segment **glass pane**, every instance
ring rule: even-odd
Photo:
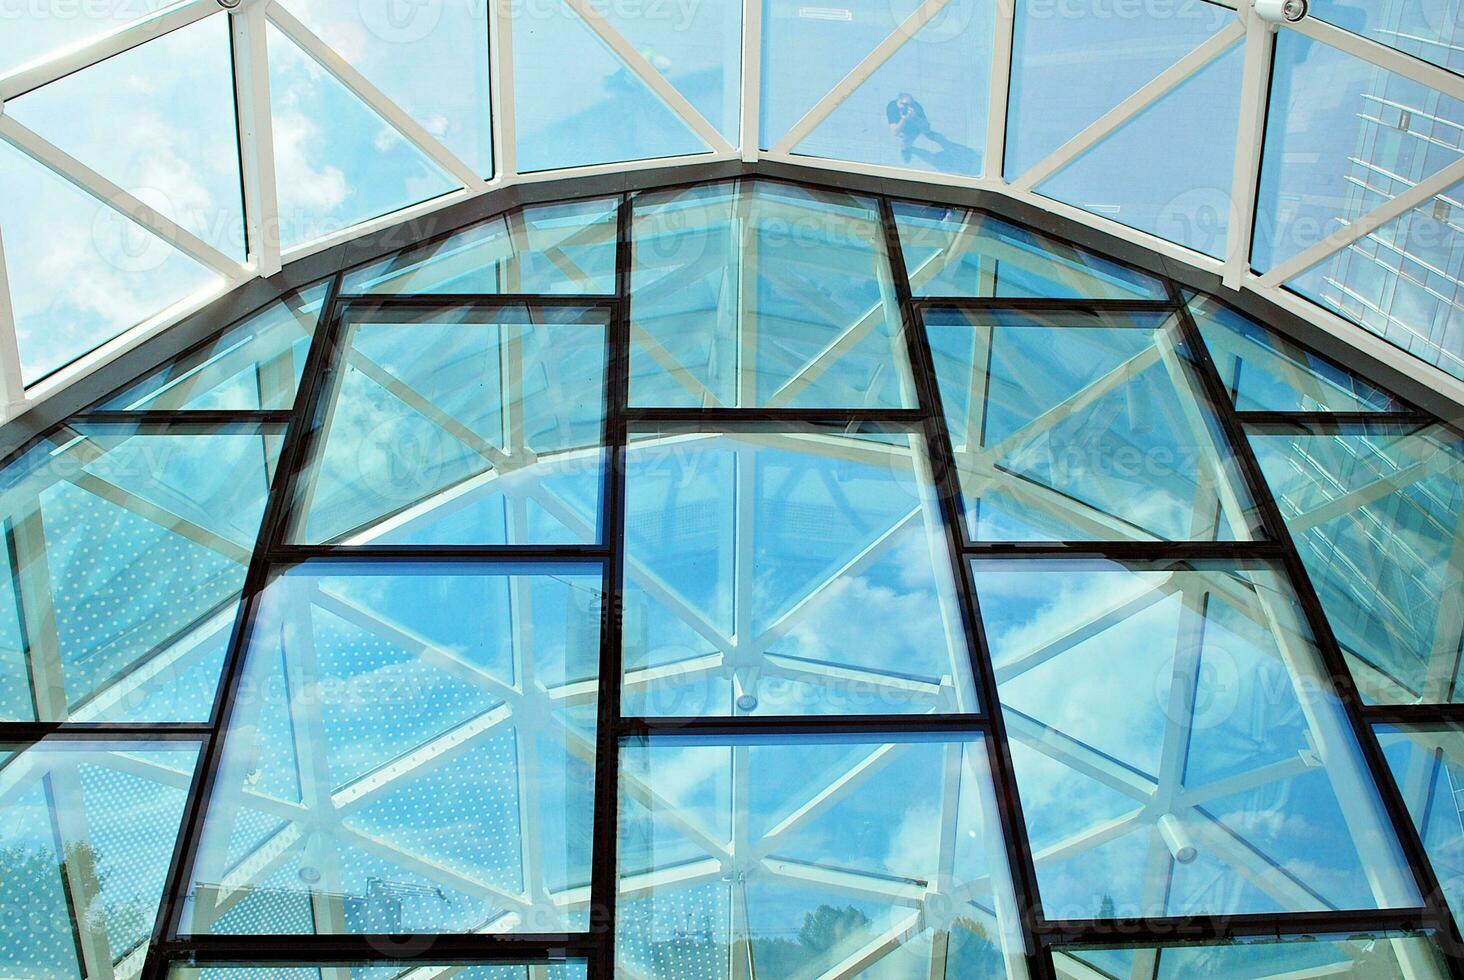
[[[626,715],[876,714],[973,711],[976,699],[947,547],[928,481],[923,444],[917,436],[832,431],[688,433],[671,432],[633,437],[627,457],[624,647]]]
[[[1464,620],[1464,440],[1442,428],[1413,430],[1385,427],[1347,428],[1338,433],[1251,434],[1251,444],[1365,699],[1383,703],[1440,702],[1464,699],[1464,690],[1456,690]]]
[[[1402,411],[1409,407],[1382,390],[1209,297],[1194,294],[1187,304],[1221,377],[1239,411],[1341,411]]]
[[[164,0],[136,0],[136,2],[70,6],[63,3],[47,3],[36,6],[25,5],[8,11],[5,31],[0,33],[0,74],[7,74],[18,67],[45,61],[68,49],[74,48],[124,27],[131,22],[150,18],[156,12],[178,4]],[[227,19],[221,13],[219,19]]]
[[[215,15],[114,56],[6,103],[5,113],[223,253],[242,262],[246,253],[234,100],[229,18]],[[4,16],[8,32],[20,17]]]
[[[618,197],[528,208],[491,219],[442,239],[417,246],[347,274],[342,283],[342,294],[614,294]]]
[[[213,340],[185,354],[166,366],[93,407],[97,410],[288,410],[293,407],[308,351],[323,308],[328,285],[322,284],[291,294],[250,317]]]
[[[396,963],[377,961],[351,964],[344,968],[234,964],[203,967],[174,965],[168,973],[170,980],[307,980],[332,980],[346,973],[354,980],[396,980],[407,977],[452,977],[461,980],[587,980],[587,964],[584,960],[526,964],[495,964],[433,963],[418,959]]]
[[[28,744],[0,746],[0,903],[7,911],[7,927],[0,931],[0,975],[17,978],[126,977],[141,974],[200,748],[196,741],[85,741],[51,738]]]
[[[1176,337],[1170,315],[984,312],[938,308],[927,311],[925,322],[963,494],[967,534],[976,541],[1071,540],[1235,540],[1261,536],[1254,506],[1235,471],[1233,457],[1200,392],[1191,357]]]
[[[1455,0],[1412,0],[1408,2],[1378,3],[1373,0],[1310,0],[1310,15],[1365,36],[1460,74],[1464,74],[1464,28],[1461,24],[1459,7]]]
[[[995,5],[981,0],[950,0],[937,14],[902,42],[898,49],[834,109],[819,125],[793,148],[798,154],[969,176],[981,175],[985,148]],[[807,6],[798,8],[796,20],[783,2],[772,3],[773,28],[781,34],[767,41],[773,58],[788,44],[788,57],[764,75],[795,74],[806,77],[827,72],[827,62],[848,55],[852,32],[876,29],[892,34],[920,4],[901,0],[889,4],[863,3],[852,6],[860,22],[810,19]],[[764,99],[778,99],[783,92],[765,90]],[[825,93],[807,90],[802,97],[813,95],[816,103]]]
[[[972,564],[996,671],[1046,918],[1065,919],[1416,907],[1420,898],[1294,595],[1282,576],[1261,565],[1225,563],[1146,565],[1093,561],[976,561]]]
[[[642,195],[635,199],[633,227],[631,403],[640,406],[705,407],[829,407],[896,408],[914,406],[900,316],[874,200],[771,183],[706,184],[687,190]]]
[[[1166,299],[1163,283],[1147,275],[985,213],[902,202],[893,206],[912,292],[918,296],[1137,299]]]
[[[729,958],[747,967],[729,974],[776,978],[844,976],[891,978],[940,975],[971,980],[1021,980],[1027,976],[983,740],[919,736],[893,742],[876,737],[822,736],[816,738],[708,739],[659,738],[623,743],[620,769],[619,896],[616,946],[617,976],[727,978]]]
[[[294,567],[268,584],[252,627],[239,700],[229,722],[224,756],[208,810],[182,924],[184,933],[548,933],[587,928],[602,572],[598,566],[316,562]]]
[[[207,721],[279,448],[279,431],[240,426],[205,432],[109,425],[77,427],[29,451],[0,475],[0,510],[7,539],[0,597],[0,720],[115,722]]]
[[[1456,921],[1464,921],[1464,794],[1464,730],[1454,725],[1440,724],[1425,726],[1401,726],[1379,725],[1375,729],[1391,771],[1415,825]]]
[[[1441,980],[1450,975],[1437,945],[1427,936],[1362,933],[1345,937],[1303,936],[1279,941],[1274,939],[1238,941],[1230,944],[1096,949],[1073,948],[1056,950],[1053,961],[1061,980],[1094,980],[1098,978],[1141,976],[1155,980],[1197,980],[1204,977],[1219,980],[1296,980],[1303,977],[1336,977],[1357,980],[1392,980],[1401,976],[1426,980]]]
[[[294,503],[294,539],[307,543],[376,544],[537,544],[590,543],[599,540],[598,509],[602,474],[606,360],[604,314],[595,311],[423,307],[420,311],[349,315],[333,389],[328,393]]]

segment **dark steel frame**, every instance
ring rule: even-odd
[[[914,408],[893,410],[639,409],[629,408],[632,195],[623,192],[617,209],[615,296],[494,295],[369,298],[340,296],[343,260],[335,267],[294,406],[288,411],[211,411],[81,412],[63,423],[141,424],[176,431],[202,431],[238,425],[284,427],[283,442],[210,718],[199,724],[0,723],[0,743],[24,743],[40,739],[191,738],[202,746],[143,972],[145,980],[163,979],[173,963],[256,963],[343,964],[420,958],[425,962],[543,962],[588,958],[591,978],[614,976],[619,747],[626,739],[849,734],[984,736],[1031,975],[1038,980],[1054,979],[1053,951],[1067,946],[1164,945],[1255,937],[1329,936],[1362,933],[1429,933],[1441,944],[1451,976],[1464,979],[1464,944],[1372,729],[1373,723],[1464,723],[1464,706],[1365,707],[1246,436],[1246,430],[1335,431],[1346,426],[1424,426],[1441,422],[1419,409],[1378,415],[1237,412],[1173,278],[1163,273],[1169,298],[1156,301],[1002,300],[912,296],[889,196],[877,200],[917,401]],[[590,927],[585,933],[522,935],[180,935],[182,908],[244,666],[248,636],[266,585],[277,571],[306,560],[524,562],[599,565],[604,573]],[[1131,561],[1263,563],[1280,570],[1293,587],[1424,902],[1420,908],[1403,910],[1053,921],[1044,918],[1003,715],[971,566],[973,559],[1020,556]],[[625,449],[629,431],[659,428],[880,429],[918,433],[926,446],[981,711],[971,715],[709,718],[634,718],[621,714],[621,630],[625,522]],[[302,545],[289,541],[292,504],[331,386],[352,311],[464,307],[594,308],[608,317],[604,483],[597,545],[454,547]],[[1168,328],[1193,361],[1201,399],[1217,420],[1260,516],[1261,536],[1252,542],[1079,542],[983,544],[966,540],[957,472],[923,320],[926,309],[1164,312]],[[1153,275],[1125,246],[1118,260]],[[138,378],[159,365],[154,362],[132,365]],[[223,331],[214,329],[194,346],[203,346]],[[363,262],[380,256],[378,249],[354,257]],[[786,182],[828,189],[802,178]],[[923,185],[912,197],[931,198]],[[438,232],[452,234],[466,219]]]

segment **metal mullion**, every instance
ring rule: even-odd
[[[1043,942],[1052,947],[1124,947],[1203,943],[1220,943],[1240,939],[1285,938],[1289,936],[1319,938],[1329,935],[1348,936],[1364,933],[1412,933],[1430,928],[1433,912],[1427,908],[1360,911],[1334,910],[1288,913],[1256,913],[1160,917],[1043,921],[1039,928]]]
[[[1275,541],[1197,541],[1123,540],[1119,541],[1003,542],[977,542],[963,545],[963,554],[972,559],[1044,558],[1089,558],[1122,561],[1208,561],[1221,560],[1247,562],[1275,560],[1284,557],[1284,547]]]
[[[937,736],[976,733],[990,734],[990,724],[986,714],[917,713],[893,715],[838,715],[696,716],[621,717],[618,734],[621,739],[655,737],[664,739],[753,736],[791,736],[888,735],[893,741],[909,735],[931,736],[933,741]]]
[[[1366,705],[1362,712],[1364,718],[1372,725],[1384,724],[1408,726],[1464,726],[1464,703],[1431,704],[1415,703],[1395,705]]]
[[[226,652],[209,724],[211,732],[196,765],[150,940],[150,946],[141,975],[142,980],[164,980],[169,966],[161,944],[178,932],[193,865],[226,740],[224,734],[233,711],[244,664],[248,637],[268,580],[270,566],[266,556],[272,544],[283,537],[299,467],[305,458],[303,450],[319,396],[325,391],[339,325],[336,310],[340,281],[340,275],[331,280],[320,323],[312,340],[257,538]]]
[[[462,309],[518,311],[527,308],[613,309],[618,302],[617,297],[598,294],[583,295],[499,293],[463,294],[432,293],[424,294],[360,295],[341,298],[342,307],[354,318],[364,319],[377,311],[429,313]]]
[[[597,715],[594,814],[590,892],[590,929],[598,938],[591,965],[591,976],[611,980],[615,974],[615,933],[618,890],[619,762],[623,649],[622,625],[624,608],[625,483],[630,346],[631,196],[622,195],[617,212],[616,267],[617,303],[607,339],[606,423],[605,430],[605,476],[599,524],[602,541],[609,548],[604,569]]]
[[[584,933],[509,934],[463,933],[441,935],[412,933],[408,934],[193,935],[163,942],[158,949],[167,960],[202,963],[231,963],[305,966],[367,964],[371,962],[421,960],[437,963],[490,963],[547,962],[568,957],[580,958],[594,954],[594,938]]]
[[[127,740],[164,741],[197,741],[209,739],[213,731],[207,724],[182,722],[82,722],[56,721],[52,722],[0,722],[0,743],[26,743],[44,740],[108,741]]]
[[[434,562],[466,561],[516,563],[598,563],[606,561],[612,556],[609,548],[598,545],[557,545],[549,546],[515,545],[350,545],[279,544],[267,550],[265,556],[271,565],[299,564],[307,561]]]
[[[1451,977],[1464,979],[1464,945],[1433,867],[1365,713],[1365,705],[1321,603],[1225,387],[1189,309],[1181,301],[1176,322],[1204,395],[1230,445],[1235,464],[1254,500],[1265,531],[1283,547],[1281,562],[1316,646],[1365,765],[1432,922],[1440,931],[1440,943]],[[1172,281],[1168,287],[1177,303],[1181,298]]]
[[[918,308],[912,299],[908,273],[890,199],[881,197],[879,206],[894,288],[898,299],[915,388],[924,418],[924,441],[936,483],[935,488],[953,572],[957,582],[966,643],[980,702],[989,726],[987,745],[990,772],[1000,818],[997,829],[1002,835],[1023,935],[1024,955],[1032,980],[1049,980],[1056,975],[1049,955],[1039,941],[1036,928],[1041,908],[1035,865],[1020,802],[992,659],[984,630],[970,566],[962,550],[963,520],[954,454],[947,431],[932,356]]]
[[[921,311],[933,308],[980,311],[1047,312],[1073,312],[1094,314],[1153,313],[1168,314],[1174,312],[1174,302],[1167,300],[1058,298],[1024,297],[931,296],[913,297],[912,304]]]
[[[67,424],[127,424],[169,426],[220,427],[239,426],[276,427],[288,425],[292,418],[291,412],[278,410],[154,410],[137,411],[117,410],[81,412],[67,420]]]
[[[625,411],[626,421],[636,428],[662,423],[682,423],[709,426],[809,425],[822,427],[855,426],[867,424],[899,426],[914,430],[924,422],[924,414],[919,410],[897,409],[749,409],[727,408],[689,409],[666,408],[636,408]]]

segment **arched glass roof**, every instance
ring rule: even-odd
[[[1293,311],[1464,403],[1464,75],[1464,26],[1456,0],[1312,0],[1307,19],[1275,30],[1250,7],[1206,0],[848,0],[838,2],[698,0],[246,0],[227,12],[215,0],[11,0],[0,36],[0,295],[0,374],[11,416],[223,291],[363,232],[506,186],[560,176],[718,160],[777,161],[996,192],[1124,237]]]

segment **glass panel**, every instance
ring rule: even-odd
[[[1009,110],[1006,132],[1005,175],[1013,181],[1235,19],[1234,11],[1213,3],[1199,2],[1126,8],[1097,4],[1016,3]],[[1144,179],[1157,176],[1165,167],[1144,167]],[[1131,173],[1125,184],[1138,184]],[[1166,165],[1176,161],[1166,154]]]
[[[342,294],[614,294],[618,197],[529,208],[499,216],[449,236],[401,252],[347,274],[342,283]]]
[[[1464,156],[1464,103],[1402,76],[1384,70],[1295,31],[1282,31],[1277,34],[1275,61],[1257,205],[1258,218],[1252,256],[1252,264],[1263,273]]]
[[[1167,298],[1162,282],[1099,256],[981,212],[901,202],[893,206],[912,292],[918,296],[1138,299],[1145,300]]]
[[[1405,411],[1408,407],[1384,391],[1268,329],[1208,296],[1192,295],[1187,304],[1220,375],[1239,411],[1341,411]]]
[[[214,16],[162,36],[5,103],[5,113],[222,252],[242,262],[246,253],[234,101],[229,18]],[[8,31],[18,17],[4,16]]]
[[[1464,466],[1464,439],[1440,427],[1416,431],[1385,427],[1348,428],[1339,433],[1251,434],[1251,444],[1365,699],[1383,703],[1438,702],[1464,699],[1464,690],[1456,690],[1464,623]]]
[[[244,670],[184,912],[183,933],[552,933],[587,929],[602,571],[598,566],[316,562],[294,567],[267,585],[253,625]]]
[[[1375,728],[1391,771],[1418,832],[1456,921],[1464,921],[1464,794],[1460,793],[1464,779],[1464,729],[1453,725],[1439,724],[1426,726],[1402,726],[1380,725]]]
[[[1243,45],[1237,42],[1226,53],[1164,95],[1036,188],[1037,192],[1221,259],[1225,253],[1244,59]],[[1109,58],[1087,60],[1093,70],[1106,71]],[[1156,153],[1162,153],[1164,165],[1156,165]],[[1191,8],[1208,6],[1191,2]]]
[[[951,0],[838,105],[816,129],[794,147],[794,153],[969,176],[981,175],[985,148],[995,5],[977,0]],[[774,27],[786,31],[786,37],[768,39],[769,50],[777,52],[780,41],[813,41],[778,66],[783,72],[807,75],[827,69],[810,64],[814,50],[835,58],[843,56],[854,22],[812,23],[813,31],[796,24],[779,3],[772,4]],[[888,18],[885,33],[892,33],[920,4],[902,0],[887,4],[858,4],[853,7],[862,20]],[[797,16],[804,19],[809,8],[800,7]]]
[[[1176,337],[1170,315],[988,312],[936,308],[926,312],[925,323],[963,495],[967,532],[972,540],[1235,540],[1260,536],[1255,508],[1235,470],[1232,455],[1200,393],[1191,357]]]
[[[359,0],[350,4],[330,0],[291,0],[285,5],[320,39],[347,58],[350,64],[478,174],[488,178],[493,172],[489,100],[489,41],[485,8],[475,0],[417,3],[394,0]]]
[[[212,341],[185,354],[166,366],[93,407],[97,410],[289,410],[293,406],[308,352],[324,305],[328,283],[291,294],[241,322]]]
[[[456,190],[460,186],[288,38],[270,24],[267,32],[270,92],[281,242],[286,249],[328,236],[350,226]]]
[[[1389,980],[1400,977],[1441,980],[1449,975],[1440,950],[1432,939],[1425,936],[1364,933],[1344,937],[1304,936],[1278,941],[1274,939],[1237,941],[1231,944],[1095,949],[1070,948],[1056,950],[1053,962],[1061,980],[1095,980],[1099,978],[1141,976],[1158,980],[1196,980],[1201,977],[1222,980],[1295,980],[1302,977],[1335,977],[1359,980]]]
[[[973,711],[975,694],[947,547],[928,483],[922,440],[913,435],[829,431],[796,432],[662,433],[633,437],[627,458],[624,650],[626,715],[878,714]]]
[[[0,933],[0,973],[7,977],[68,977],[139,976],[172,857],[200,746],[196,741],[84,741],[53,738],[24,745],[0,745],[0,903],[7,911],[7,925]]]
[[[36,6],[25,5],[7,10],[5,31],[0,33],[0,76],[22,66],[43,62],[65,50],[80,46],[137,21],[148,19],[157,11],[178,5],[166,0],[135,0],[135,2],[68,6],[63,3],[47,3]],[[221,21],[226,17],[216,14]]]
[[[893,741],[877,737],[825,736],[814,738],[653,738],[624,743],[621,749],[617,976],[728,978],[728,958],[747,965],[729,975],[783,978],[829,976],[896,978],[941,975],[972,980],[1021,980],[1026,977],[1015,902],[1010,887],[983,739],[919,736]]]
[[[309,543],[374,544],[537,544],[590,543],[598,540],[598,506],[602,477],[606,358],[604,314],[591,310],[425,308],[418,312],[383,312],[348,320],[333,389],[328,393],[294,504],[294,539]]]
[[[1457,377],[1464,378],[1464,183],[1459,183],[1286,282],[1286,287],[1382,336],[1391,343]]]
[[[657,157],[710,152],[708,148],[648,85],[617,56],[566,1],[546,0],[516,8],[512,20],[514,117],[518,171],[530,172]],[[647,60],[653,70],[668,72],[655,63],[671,59],[652,50]],[[672,5],[660,9],[679,17],[689,8]],[[599,6],[585,3],[592,12]]]
[[[0,223],[24,383],[30,385],[149,318],[198,302],[222,287],[223,279],[129,219],[0,141]]]
[[[0,510],[7,539],[0,589],[0,720],[115,722],[207,721],[212,707],[226,645],[255,543],[281,438],[275,430],[238,426],[204,433],[112,425],[76,427],[28,451],[0,475]]]
[[[1309,14],[1460,74],[1464,74],[1464,28],[1460,19],[1460,9],[1454,0],[1410,0],[1406,2],[1378,3],[1373,0],[1310,0]]]
[[[587,964],[584,960],[527,964],[495,964],[431,963],[419,959],[397,963],[378,961],[351,964],[346,968],[233,964],[203,967],[174,965],[168,975],[171,980],[311,980],[332,980],[346,973],[354,980],[394,980],[398,978],[447,976],[464,980],[586,980]]]
[[[972,564],[996,671],[1046,918],[1067,919],[1416,907],[1420,898],[1294,595],[1281,575],[1262,566],[1225,563],[1146,565],[1093,561],[976,561]]]
[[[636,197],[633,224],[631,404],[682,407],[829,407],[896,408],[914,406],[900,316],[874,200],[771,183],[711,184]]]

